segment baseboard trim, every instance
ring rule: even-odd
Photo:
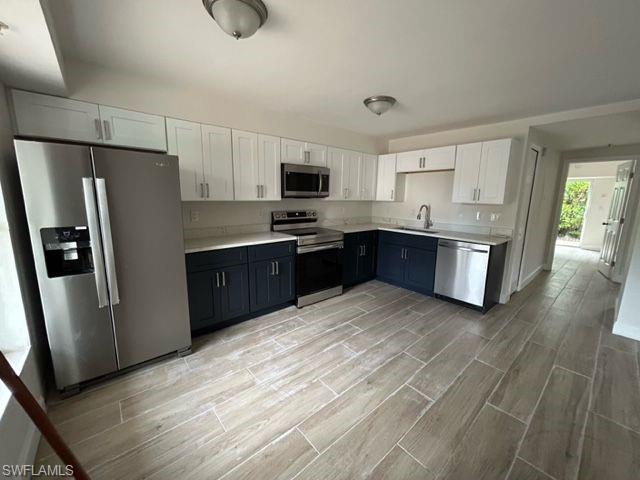
[[[545,265],[544,264],[537,267],[537,268],[518,284],[518,290],[521,290],[525,288],[528,284],[532,282],[539,273],[544,269]]]
[[[620,322],[615,322],[611,333],[638,341],[640,341],[640,327],[631,326],[629,325],[625,325]]]

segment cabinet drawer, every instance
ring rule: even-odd
[[[396,232],[380,231],[380,242],[392,243],[394,244],[418,248],[431,251],[437,251],[438,238],[419,235],[399,233]]]
[[[186,266],[188,272],[196,272],[226,266],[241,264],[247,262],[247,247],[229,248],[228,249],[216,250],[205,252],[191,253],[186,255]]]
[[[281,242],[270,244],[252,246],[248,247],[248,255],[249,261],[260,261],[280,257],[293,255],[295,251],[295,241],[288,241],[284,242]]]

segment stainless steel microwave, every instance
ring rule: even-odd
[[[281,165],[281,186],[282,198],[316,198],[329,196],[330,176],[330,168],[307,165],[289,164],[286,163]]]

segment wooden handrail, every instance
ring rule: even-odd
[[[2,352],[0,352],[0,377],[14,397],[31,419],[40,431],[55,452],[65,464],[73,467],[73,474],[76,479],[81,480],[89,480],[89,476],[61,436],[51,421],[46,413],[26,386],[15,372]]]

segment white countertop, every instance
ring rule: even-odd
[[[271,231],[265,232],[239,234],[210,237],[185,240],[185,253],[194,253],[222,249],[255,245],[274,243],[295,240],[297,237],[290,235]]]
[[[481,234],[453,231],[434,228],[437,233],[431,233],[402,229],[398,225],[380,224],[369,224],[335,225],[328,227],[329,228],[341,231],[345,233],[352,233],[375,230],[380,230],[396,232],[406,234],[432,237],[458,241],[477,243],[494,246],[509,242],[512,238],[505,236],[501,236],[485,234]]]

